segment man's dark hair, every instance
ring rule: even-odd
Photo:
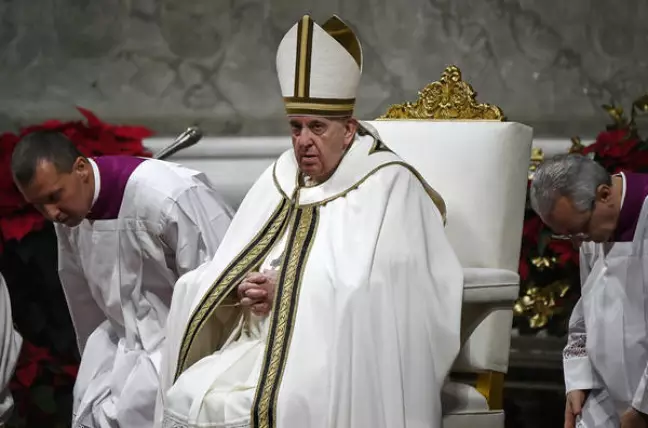
[[[39,163],[44,161],[51,162],[56,168],[59,173],[70,173],[77,159],[84,156],[70,140],[63,133],[52,131],[36,131],[25,136],[18,142],[13,151],[11,161],[11,168],[14,179],[21,186],[29,185],[34,177],[36,169]]]

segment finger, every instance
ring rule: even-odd
[[[257,285],[246,281],[242,281],[244,282],[240,283],[237,289],[237,294],[239,299],[243,298],[248,290],[254,287],[257,287]]]
[[[242,297],[244,295],[250,290],[254,289],[263,290],[263,288],[260,288],[265,284],[260,284],[252,282],[245,280],[239,286],[237,291],[240,296]]]
[[[575,400],[570,400],[570,406],[572,414],[575,416],[581,415],[582,411],[582,402],[578,399],[573,399]]]
[[[251,288],[245,291],[244,296],[245,297],[257,300],[265,299],[268,295],[267,291],[261,288],[255,287],[256,288]]]
[[[253,305],[260,302],[260,301],[246,297],[245,297],[240,300],[241,307],[242,306],[246,307],[250,307]]]
[[[267,278],[276,279],[278,275],[278,271],[273,269],[267,269],[262,272],[265,277]]]
[[[246,281],[258,284],[263,283],[267,281],[267,277],[263,274],[258,272],[253,272],[251,273],[250,273],[246,276],[245,281]]]
[[[258,304],[253,304],[251,308],[252,312],[257,315],[266,315],[270,310],[270,305],[267,303],[256,303]]]
[[[568,403],[565,411],[565,415],[564,428],[575,428],[575,416],[572,412],[570,407]]]

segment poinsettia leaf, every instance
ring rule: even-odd
[[[77,110],[83,115],[88,122],[88,125],[92,127],[102,127],[105,125],[94,113],[89,110],[82,107],[76,106]]]
[[[147,138],[153,135],[153,131],[143,127],[122,125],[124,126],[115,126],[113,129],[114,134],[120,138],[129,139],[134,139],[139,140]]]
[[[551,241],[552,237],[552,233],[549,229],[545,228],[543,228],[540,232],[538,239],[537,251],[540,256],[544,255],[547,248],[547,247]]]

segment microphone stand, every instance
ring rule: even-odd
[[[176,138],[173,143],[154,154],[153,159],[164,160],[178,152],[194,145],[203,138],[203,132],[196,126],[190,127]]]

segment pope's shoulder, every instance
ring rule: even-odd
[[[373,173],[376,182],[380,185],[383,190],[391,193],[404,191],[418,193],[430,201],[435,205],[444,221],[447,213],[446,204],[441,194],[437,192],[431,184],[427,182],[423,176],[411,165],[400,159],[383,165]]]

